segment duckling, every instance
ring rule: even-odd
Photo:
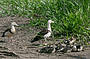
[[[49,45],[45,47],[44,47],[37,51],[40,53],[49,53],[47,54],[52,53],[56,52],[56,46],[54,45]]]
[[[76,38],[72,37],[70,39],[66,40],[64,40],[64,43],[67,45],[72,45],[76,40]]]
[[[83,46],[79,44],[77,44],[73,46],[72,51],[77,52],[83,51]]]

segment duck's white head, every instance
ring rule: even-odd
[[[16,22],[12,22],[11,25],[14,26],[19,26]]]
[[[54,21],[50,20],[48,20],[48,23],[54,23]]]

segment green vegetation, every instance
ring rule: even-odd
[[[55,37],[59,36],[59,37],[63,36],[68,38],[68,37],[72,36],[76,36],[79,40],[84,41],[86,43],[88,41],[90,41],[90,20],[89,15],[90,17],[89,13],[90,15],[89,11],[90,13],[90,3],[89,5],[90,1],[88,0],[0,0],[0,9],[1,7],[0,13],[4,16],[13,16],[17,15],[25,17],[32,19],[32,21],[30,21],[30,25],[34,26],[45,27],[47,26],[44,26],[48,24],[46,24],[47,20],[51,19],[55,21],[55,24],[52,24],[53,32],[54,30],[54,35]]]

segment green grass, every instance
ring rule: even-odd
[[[90,41],[90,17],[89,19],[90,12],[89,14],[90,10],[90,3],[89,5],[90,1],[88,0],[0,0],[0,7],[2,10],[0,12],[3,16],[13,16],[17,15],[25,17],[32,19],[32,21],[30,21],[30,25],[33,26],[46,27],[47,23],[47,19],[48,20],[50,19],[55,21],[54,25],[53,23],[52,26],[54,32],[54,36],[56,37],[60,37],[59,38],[63,36],[69,38],[67,37],[76,36],[79,40],[84,41],[85,44],[88,41]],[[89,29],[89,30],[87,29],[88,27]]]

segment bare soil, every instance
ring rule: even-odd
[[[35,37],[37,32],[39,32],[39,29],[37,29],[34,27],[28,26],[16,27],[16,31],[17,31],[11,38],[5,37],[1,37],[4,30],[8,28],[11,22],[14,21],[18,24],[20,25],[29,24],[29,20],[31,20],[26,18],[20,17],[14,16],[16,17],[0,17],[0,59],[90,59],[90,48],[88,48],[84,51],[80,52],[74,52],[62,54],[56,53],[46,54],[42,53],[42,54],[37,52],[37,50],[41,48],[42,47],[32,46],[32,43],[29,41],[31,40]],[[38,43],[40,42],[35,42]]]

